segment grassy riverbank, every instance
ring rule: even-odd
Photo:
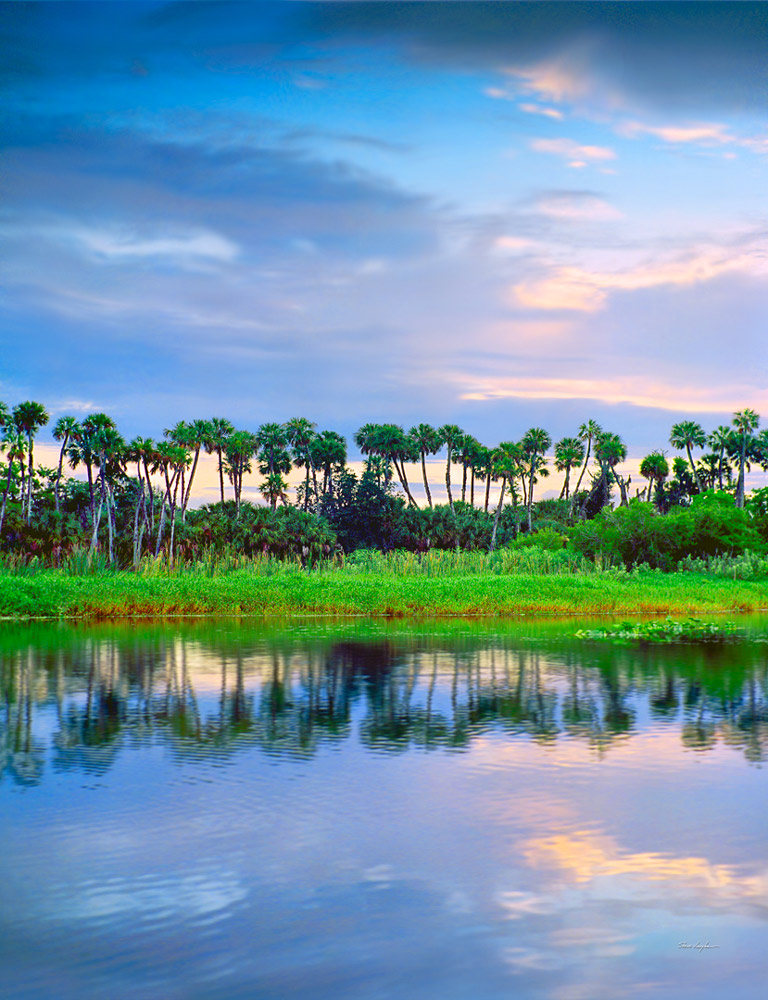
[[[140,573],[106,571],[80,575],[45,569],[30,573],[0,572],[0,616],[14,618],[106,618],[220,614],[253,615],[347,614],[397,617],[427,615],[437,616],[542,614],[639,613],[685,614],[758,610],[768,607],[768,580],[738,580],[695,573],[621,572],[471,572],[462,566],[435,576],[427,572],[399,572],[357,565],[309,572],[297,566],[280,564],[209,573],[192,571]]]

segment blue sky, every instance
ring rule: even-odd
[[[0,399],[41,399],[55,415],[106,409],[126,435],[154,435],[179,420],[219,414],[246,428],[301,415],[349,435],[366,421],[457,423],[488,444],[519,437],[531,425],[545,426],[556,440],[590,417],[622,435],[637,456],[666,443],[672,422],[698,418],[709,430],[746,405],[766,413],[767,250],[766,5],[724,3],[526,4],[76,3],[0,4],[3,169]]]

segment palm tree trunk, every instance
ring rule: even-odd
[[[738,508],[744,508],[745,488],[745,474],[746,452],[746,440],[744,439],[742,443],[739,459],[739,471],[735,496],[735,506]]]
[[[89,551],[89,555],[93,553],[96,550],[98,541],[98,534],[103,507],[104,497],[103,482],[100,501],[97,514],[94,514],[93,523],[93,529]],[[102,467],[102,474],[103,472],[103,465]]]
[[[499,522],[504,500],[507,481],[506,476],[502,476],[502,484],[499,499],[495,513],[494,522],[491,540],[489,549],[492,553],[495,549]]]
[[[198,444],[195,451],[193,463],[189,476],[186,493],[183,497],[182,506],[182,517],[184,519],[189,502],[194,478],[198,462],[201,445]]]
[[[584,462],[574,491],[574,495],[579,492],[579,491],[584,474],[588,466],[591,449],[591,435],[588,439],[588,446]]]
[[[531,464],[531,469],[528,493],[528,502],[527,506],[528,518],[528,530],[530,534],[532,530],[532,508],[535,471],[535,457]]]
[[[405,468],[404,460],[401,460],[399,465],[397,459],[393,457],[393,461],[397,473],[408,499],[409,503],[416,507],[418,506],[410,491]]]
[[[489,502],[489,498],[491,482],[491,474],[489,470],[487,470],[486,475],[486,486],[485,495],[484,510],[486,514],[488,512]]]
[[[451,511],[453,511],[453,501],[451,489],[451,483],[450,470],[452,454],[451,446],[449,444],[446,465],[446,474],[445,478],[448,500]]]
[[[95,517],[95,497],[92,470],[92,461],[89,454],[89,457],[86,461],[86,465],[88,477],[91,518],[91,523],[93,524]]]
[[[698,471],[693,460],[690,445],[686,442],[686,448],[689,460],[697,487],[699,493],[703,492],[702,486]]]
[[[475,470],[473,466],[471,470],[470,483],[470,505],[474,508],[474,498],[475,476]]]
[[[8,468],[5,491],[4,492],[2,508],[0,511],[0,533],[2,530],[6,512],[7,502],[10,490],[12,474],[12,456],[8,455]]]
[[[220,485],[221,503],[224,504],[224,482],[223,475],[222,454],[222,450],[221,446],[217,446],[218,460],[218,471],[219,473]]]
[[[421,459],[423,479],[427,499],[430,508],[432,508],[433,504],[429,487],[427,476],[425,457],[426,452],[422,451],[421,454]]]
[[[33,440],[31,434],[28,435],[29,463],[28,494],[26,520],[28,525],[31,521],[32,490],[33,482],[33,472],[34,468],[33,451]]]
[[[60,484],[63,468],[63,462],[65,451],[70,434],[66,433],[63,440],[58,465],[55,489],[55,507],[57,515],[60,511]]]
[[[108,532],[108,553],[110,566],[114,564],[113,536],[113,498],[111,489],[108,485],[106,488],[107,510]]]
[[[139,474],[139,481],[141,489],[140,495],[137,499],[135,509],[133,535],[133,563],[135,569],[138,566],[139,558],[139,528],[140,512],[144,496],[144,485],[143,480]]]
[[[461,499],[462,503],[464,503],[466,498],[467,474],[467,465],[464,461],[463,466],[462,488]]]

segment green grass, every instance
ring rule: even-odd
[[[353,563],[346,566],[308,572],[295,564],[264,560],[224,572],[207,565],[172,571],[152,564],[139,573],[100,571],[82,575],[47,568],[21,574],[0,570],[0,616],[15,618],[78,618],[153,617],[224,614],[264,616],[322,614],[402,617],[429,616],[548,614],[686,614],[745,611],[768,608],[768,580],[736,580],[690,572],[678,573],[566,570],[527,572],[506,572],[462,561],[459,555],[456,567],[441,563],[389,565],[382,556],[377,564]]]

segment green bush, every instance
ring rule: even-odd
[[[572,542],[577,551],[592,559],[599,558],[631,567],[645,562],[649,567],[672,571],[684,557],[704,557],[728,554],[737,555],[748,550],[762,551],[766,548],[748,512],[735,507],[733,499],[729,494],[710,492],[694,497],[689,508],[676,508],[666,515],[659,515],[649,502],[633,501],[626,507],[603,511],[592,520],[576,526],[572,533]]]

